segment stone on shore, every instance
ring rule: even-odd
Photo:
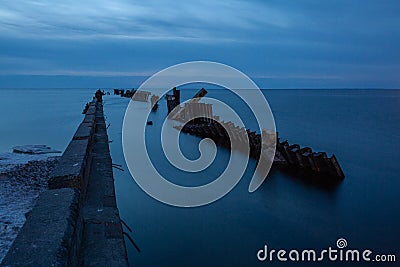
[[[13,151],[14,153],[33,154],[40,154],[57,153],[61,153],[61,151],[55,150],[48,146],[44,145],[21,145],[23,146],[19,146],[13,147]]]
[[[47,189],[47,183],[55,166],[58,161],[58,157],[49,157],[42,159],[44,155],[21,155],[18,158],[17,165],[14,158],[10,159],[12,153],[8,154],[2,154],[8,159],[0,161],[0,262],[7,252],[14,240],[17,236],[26,219],[26,215],[29,213],[36,202],[36,200],[40,193]],[[10,164],[2,165],[2,161],[10,161]],[[22,156],[26,156],[22,159],[18,159]],[[27,158],[32,160],[25,162]]]

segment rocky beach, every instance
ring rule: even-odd
[[[4,153],[0,155],[0,261],[4,257],[25,221],[35,203],[37,198],[42,191],[46,190],[47,186],[47,182],[50,177],[51,173],[58,161],[58,156],[40,155],[30,155],[11,153]]]

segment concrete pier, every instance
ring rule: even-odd
[[[121,221],[116,202],[111,158],[109,150],[108,139],[103,112],[103,106],[101,101],[93,100],[87,109],[83,121],[79,126],[72,140],[63,154],[49,181],[49,189],[40,195],[35,206],[28,216],[24,225],[0,266],[128,266],[128,262]]]

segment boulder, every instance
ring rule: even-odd
[[[31,154],[40,154],[57,153],[61,153],[61,151],[55,150],[45,145],[21,145],[23,146],[19,146],[13,147],[13,151],[14,153]]]

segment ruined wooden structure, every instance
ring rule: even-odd
[[[173,89],[173,94],[171,95],[166,94],[167,105],[168,113],[170,117],[174,115],[172,112],[176,106],[180,105],[180,90],[176,90],[178,89],[175,87]]]
[[[135,90],[133,87],[131,90],[119,89],[114,89],[114,95],[119,95],[122,97],[132,98],[134,100],[144,102],[148,102],[148,98],[151,94],[150,92],[139,90]]]
[[[329,179],[338,181],[342,180],[345,176],[335,155],[328,157],[326,152],[313,152],[311,148],[307,147],[302,148],[297,144],[290,145],[287,141],[281,141],[276,132],[263,129],[261,134],[255,132],[248,129],[237,126],[232,122],[220,121],[218,116],[213,115],[212,104],[208,104],[199,102],[200,98],[207,94],[206,89],[201,89],[194,97],[191,101],[185,103],[184,105],[172,112],[173,108],[181,104],[177,99],[172,97],[179,94],[174,87],[174,94],[169,98],[167,98],[169,118],[181,122],[185,122],[185,126],[175,126],[178,130],[204,138],[211,138],[216,144],[227,148],[231,148],[231,142],[247,145],[247,139],[250,150],[249,156],[258,161],[264,159],[260,157],[262,148],[268,147],[275,139],[276,147],[274,161],[274,165],[279,167],[297,171],[308,176],[326,177]],[[226,129],[231,133],[231,141]],[[199,118],[187,121],[195,116]]]
[[[159,108],[158,107],[159,96],[156,95],[152,95],[151,98],[151,103],[152,111],[155,111]]]

